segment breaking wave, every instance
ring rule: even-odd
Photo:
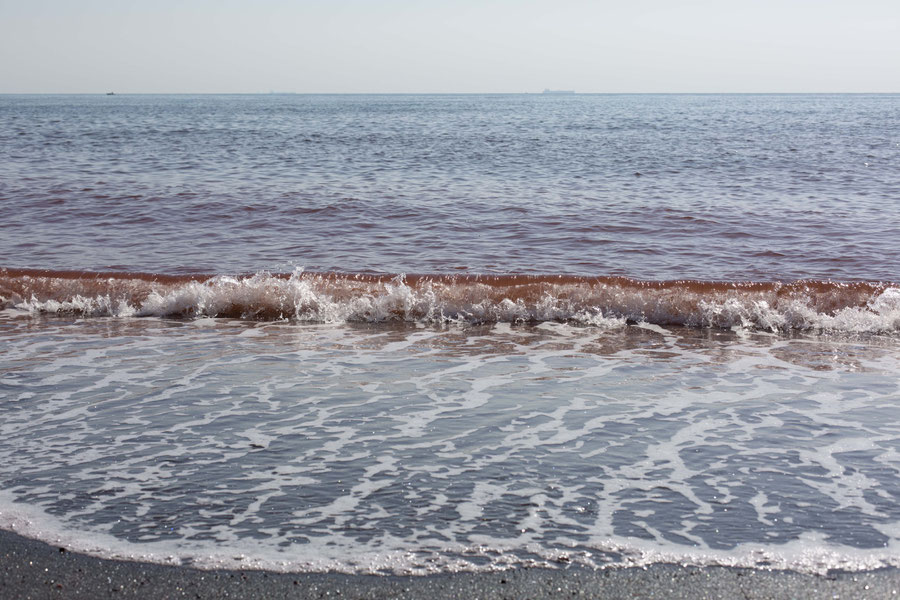
[[[225,317],[258,320],[284,319],[302,322],[369,322],[472,323],[564,321],[596,326],[615,327],[634,322],[694,327],[745,328],[774,331],[826,331],[890,333],[900,332],[900,287],[886,283],[814,281],[770,282],[639,281],[621,277],[587,277],[560,275],[383,275],[295,272],[291,274],[258,273],[249,275],[182,276],[135,273],[93,273],[15,269],[0,269],[0,308],[24,310],[35,314],[77,315],[87,317]]]

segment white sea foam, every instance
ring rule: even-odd
[[[644,567],[657,563],[678,564],[688,566],[720,566],[784,570],[823,575],[833,571],[861,571],[900,566],[900,545],[894,542],[879,551],[830,546],[824,536],[808,533],[795,541],[780,545],[742,544],[726,551],[710,549],[687,549],[674,544],[633,540],[627,542],[599,538],[577,546],[564,543],[549,549],[534,543],[499,542],[490,538],[470,544],[449,543],[420,549],[406,540],[386,537],[371,545],[337,535],[330,536],[326,543],[278,546],[264,540],[232,538],[228,541],[207,542],[186,540],[204,532],[186,527],[180,531],[185,536],[177,540],[131,543],[101,531],[80,529],[39,509],[14,502],[10,494],[0,490],[0,528],[56,546],[102,558],[190,566],[203,569],[256,569],[280,572],[333,572],[353,574],[423,575],[454,572],[492,572],[521,567],[555,568],[571,564],[587,568]]]
[[[900,532],[895,501],[900,467],[895,420],[900,359],[894,337],[875,338],[864,344],[839,336],[786,336],[702,331],[644,323],[610,330],[548,321],[529,327],[502,322],[482,327],[364,327],[212,319],[203,322],[144,319],[43,320],[7,314],[5,351],[0,433],[0,476],[10,483],[0,495],[0,526],[74,549],[105,556],[205,566],[361,573],[423,573],[568,563],[594,567],[672,562],[797,569],[810,572],[898,565]]]
[[[789,288],[774,284],[747,287],[675,282],[664,286],[612,281],[536,279],[517,279],[501,284],[477,279],[421,278],[410,280],[401,275],[390,279],[312,275],[297,272],[287,278],[262,272],[248,277],[219,276],[204,280],[162,283],[140,279],[86,280],[31,278],[25,283],[19,282],[19,293],[6,291],[4,305],[37,314],[75,314],[85,316],[112,316],[239,317],[247,319],[285,319],[300,322],[338,323],[358,322],[479,323],[569,322],[604,328],[620,328],[627,323],[781,331],[831,331],[865,333],[894,333],[900,330],[900,288],[874,286],[866,289],[827,283]]]

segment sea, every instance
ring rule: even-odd
[[[89,554],[202,567],[264,568],[282,571],[407,574],[489,571],[527,566],[602,568],[670,563],[824,572],[900,565],[900,95],[114,95],[0,95],[0,527]]]

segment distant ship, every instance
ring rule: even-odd
[[[106,95],[111,96],[116,94],[113,92],[107,92]]]
[[[545,89],[542,94],[575,94],[575,90],[557,90]]]

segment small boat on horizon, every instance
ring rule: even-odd
[[[110,96],[115,95],[115,93],[111,91],[109,92],[107,92],[106,95]]]
[[[547,94],[568,95],[575,94],[575,90],[556,90],[546,89],[541,93]]]

